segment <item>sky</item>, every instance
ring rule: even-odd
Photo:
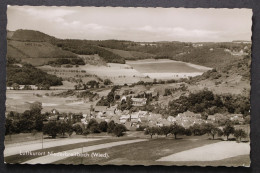
[[[7,16],[8,20],[7,29],[13,31],[20,29],[24,29],[37,30],[52,36],[63,39],[67,38],[72,39],[101,40],[115,39],[120,40],[126,40],[142,42],[169,41],[200,42],[221,42],[237,40],[251,40],[252,13],[252,9],[205,9],[199,8],[195,9],[189,8],[140,8],[110,7],[63,7],[29,6],[8,6],[7,11]]]

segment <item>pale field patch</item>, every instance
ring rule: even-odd
[[[242,155],[248,155],[250,152],[250,147],[249,143],[237,143],[234,141],[221,141],[223,142],[218,142],[213,144],[209,144],[204,146],[195,148],[177,153],[158,159],[157,161],[167,161],[171,162],[186,161],[212,161],[221,160],[225,159]]]

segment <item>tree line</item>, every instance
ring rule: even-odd
[[[214,140],[216,136],[220,136],[218,137],[225,136],[227,141],[228,140],[229,140],[230,135],[234,135],[234,136],[240,143],[242,138],[245,138],[249,135],[242,129],[235,129],[233,124],[231,122],[227,122],[223,128],[224,129],[222,129],[211,123],[195,124],[189,127],[190,128],[185,128],[182,126],[176,123],[169,125],[171,126],[153,127],[140,127],[136,130],[144,130],[144,134],[149,135],[150,135],[151,140],[152,139],[154,135],[165,135],[166,138],[169,135],[173,135],[176,140],[178,135],[184,135],[189,136],[193,135],[196,136],[200,136],[206,134],[209,136],[211,136],[213,140]]]
[[[46,64],[53,66],[60,66],[65,64],[72,65],[85,65],[85,62],[80,58],[59,58],[57,59],[53,60],[55,61],[50,61]]]
[[[125,126],[121,124],[115,124],[113,120],[108,123],[105,121],[103,121],[99,123],[94,119],[90,119],[87,125],[87,126],[76,124],[73,125],[70,121],[66,122],[58,121],[51,121],[44,125],[43,128],[43,133],[52,137],[52,138],[56,138],[58,134],[63,136],[64,137],[67,133],[70,137],[74,131],[77,135],[82,135],[86,136],[92,133],[98,134],[96,133],[106,132],[109,134],[113,134],[118,137],[123,136],[127,130]]]

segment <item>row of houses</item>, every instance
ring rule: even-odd
[[[229,114],[225,115],[217,113],[218,114],[213,115],[209,115],[207,118],[207,119],[209,122],[213,122],[218,123],[223,122],[227,120],[228,120],[239,123],[239,124],[243,124],[245,121],[245,120],[242,114]]]
[[[123,111],[117,109],[117,105],[109,107],[105,106],[97,106],[88,114],[83,114],[83,118],[79,120],[82,124],[87,125],[90,119],[95,119],[99,122],[104,121],[108,122],[113,121],[119,124],[124,124],[128,129],[137,128],[140,126],[159,126],[157,127],[167,126],[176,123],[186,128],[187,128],[195,124],[210,123],[214,123],[225,122],[226,120],[230,120],[237,123],[242,124],[244,123],[244,119],[242,114],[231,114],[225,115],[221,114],[209,115],[206,120],[202,118],[201,114],[188,111],[181,113],[174,117],[169,115],[166,119],[160,114],[156,114],[151,112],[145,111],[131,112],[127,110]],[[53,109],[49,118],[49,121],[60,120],[65,121],[73,117],[63,117],[58,115],[58,111],[55,109]]]

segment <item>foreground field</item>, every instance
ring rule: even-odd
[[[207,136],[181,136],[176,140],[171,136],[166,138],[163,136],[156,136],[152,139],[147,136],[139,135],[139,133],[133,132],[128,132],[126,136],[118,138],[119,137],[105,136],[106,137],[98,136],[85,137],[81,136],[75,136],[71,138],[66,138],[50,139],[44,143],[44,149],[34,147],[42,144],[40,140],[30,143],[20,143],[18,150],[22,152],[5,154],[5,162],[10,163],[26,163],[33,164],[40,163],[44,164],[48,163],[59,164],[84,164],[88,165],[93,164],[98,164],[102,165],[111,164],[120,165],[124,164],[129,165],[196,165],[204,166],[203,165],[212,166],[216,165],[221,166],[250,166],[249,149],[249,143],[221,142],[221,140],[209,140]],[[182,155],[183,152],[186,160],[182,159],[184,158],[166,160],[161,158],[168,158],[177,155]],[[7,144],[5,153],[15,147],[14,144]],[[214,159],[214,153],[218,152],[218,156],[224,156],[219,159]],[[37,154],[32,155],[28,154],[20,154],[26,152],[26,150]],[[68,156],[68,154],[76,154],[74,153],[83,154],[80,156]],[[199,155],[203,156],[204,160],[199,160]],[[50,155],[47,153],[56,153],[56,155]],[[246,149],[247,150],[241,149],[241,147]]]
[[[206,146],[214,143],[218,144],[219,140],[209,140],[204,137],[193,137],[182,139],[175,140],[171,138],[166,139],[164,138],[153,139],[148,141],[142,142],[105,149],[94,151],[100,153],[107,153],[109,156],[109,158],[84,158],[72,157],[62,160],[55,162],[55,164],[81,164],[79,163],[88,164],[99,164],[103,165],[110,164],[123,165],[121,164],[132,165],[176,165],[182,163],[178,161],[158,162],[160,161],[156,161],[162,157],[188,150],[196,148],[202,146]],[[240,154],[241,151],[237,150],[232,151],[237,153],[237,157],[225,159],[234,166],[249,165],[250,161],[248,154],[242,157],[243,153]],[[194,160],[189,162],[190,165],[202,165],[206,163],[204,163]],[[208,160],[207,165],[214,165],[215,161]],[[216,161],[223,166],[229,166],[224,164],[226,162]],[[205,158],[210,158],[212,155],[203,154]],[[202,149],[200,153],[205,153]],[[213,148],[210,149],[218,151]],[[188,158],[190,155],[187,155]],[[234,158],[234,162],[232,161]]]

